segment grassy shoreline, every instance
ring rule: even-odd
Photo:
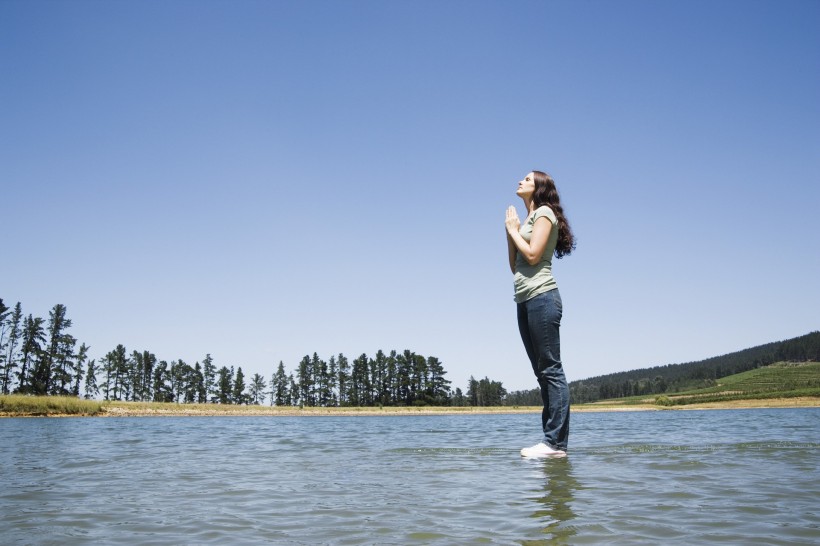
[[[0,417],[56,417],[79,416],[116,417],[169,416],[328,416],[419,415],[500,414],[540,413],[541,406],[445,407],[304,407],[241,406],[210,404],[188,404],[83,400],[71,397],[40,397],[16,395],[0,396]],[[572,412],[655,411],[668,411],[718,409],[820,407],[820,397],[801,397],[734,400],[688,404],[684,406],[661,406],[650,402],[625,404],[615,401],[573,405]]]

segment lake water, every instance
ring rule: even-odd
[[[574,413],[568,458],[530,461],[519,457],[519,448],[539,441],[537,414],[420,416],[255,417],[0,419],[0,541],[4,544],[545,544],[655,544],[662,543],[813,544],[820,542],[820,409],[787,409],[610,413]]]

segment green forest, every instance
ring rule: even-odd
[[[373,357],[362,354],[352,360],[340,353],[325,360],[316,354],[304,356],[293,371],[288,372],[281,360],[275,373],[268,378],[259,374],[247,375],[241,367],[217,365],[209,354],[192,365],[180,360],[160,360],[150,351],[129,351],[121,343],[97,360],[90,358],[90,347],[78,341],[70,332],[72,325],[64,305],[58,303],[50,310],[48,320],[24,314],[20,303],[9,309],[0,298],[0,394],[52,395],[104,400],[231,404],[267,404],[278,406],[480,406],[502,405],[507,393],[500,382],[470,377],[465,394],[459,387],[452,391],[442,363],[437,357],[421,355],[409,350],[385,352],[379,349]]]

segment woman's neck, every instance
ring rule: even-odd
[[[535,208],[534,202],[531,196],[525,196],[521,198],[524,202],[525,207],[527,211],[528,215],[533,213],[532,212],[536,209]]]

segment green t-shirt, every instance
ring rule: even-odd
[[[519,251],[516,255],[514,281],[515,294],[514,298],[517,303],[523,302],[543,293],[557,288],[557,284],[552,274],[552,260],[557,242],[559,230],[557,220],[554,213],[548,206],[544,205],[535,210],[521,226],[518,233],[529,243],[531,238],[534,224],[538,218],[545,217],[550,221],[552,225],[545,250],[540,261],[534,265],[530,265]]]

